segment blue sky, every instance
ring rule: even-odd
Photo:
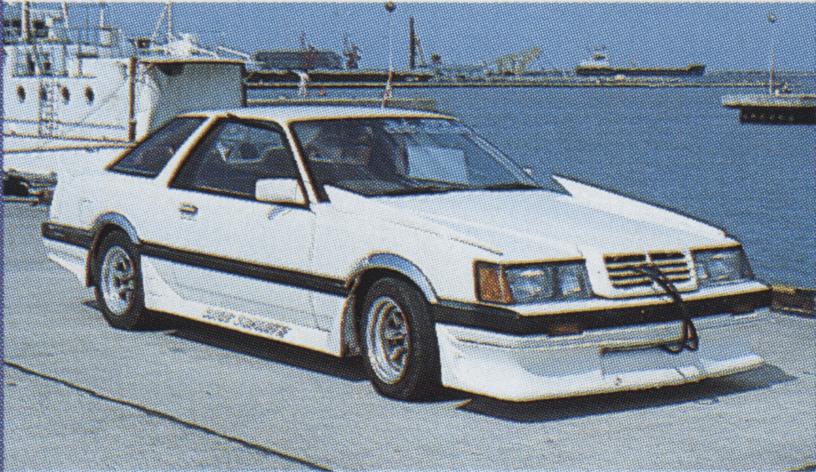
[[[413,14],[426,58],[432,53],[440,53],[445,64],[471,64],[535,46],[542,47],[543,54],[532,68],[572,68],[587,56],[587,47],[605,44],[613,65],[627,66],[633,61],[642,66],[684,66],[691,62],[704,62],[709,71],[725,69],[768,69],[770,36],[774,34],[776,67],[780,69],[814,69],[816,26],[816,3],[640,3],[632,4],[610,3],[398,3],[393,15],[394,63],[397,68],[407,68],[408,17]],[[298,48],[301,31],[305,32],[308,42],[319,48],[341,51],[344,31],[362,50],[361,68],[385,68],[388,64],[387,14],[381,3],[174,3],[174,31],[192,32],[211,45],[222,44],[250,53],[259,49]],[[106,5],[108,22],[122,27],[129,36],[149,36],[154,30],[164,3],[115,3],[111,2]],[[97,5],[78,6],[68,4],[73,24],[84,23],[85,10],[90,10],[90,22],[98,21]],[[778,20],[771,26],[765,16],[771,10]]]

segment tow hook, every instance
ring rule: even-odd
[[[674,284],[665,277],[653,263],[646,266],[633,269],[637,272],[647,277],[662,287],[680,309],[681,329],[681,338],[675,343],[669,343],[658,346],[665,351],[672,354],[679,354],[685,349],[692,351],[696,351],[699,346],[699,339],[696,328],[687,313],[687,309]]]

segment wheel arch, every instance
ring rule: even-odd
[[[90,287],[95,285],[96,281],[94,268],[100,244],[109,233],[119,230],[125,233],[134,244],[139,244],[139,239],[134,226],[129,220],[122,215],[117,213],[105,213],[97,218],[92,226],[91,233],[93,238],[86,264],[86,286]]]
[[[428,303],[436,303],[438,300],[435,292],[427,277],[416,265],[401,256],[385,253],[379,253],[367,257],[358,263],[347,283],[346,288],[349,295],[348,303],[343,322],[343,336],[345,349],[353,355],[359,352],[359,340],[357,335],[365,297],[369,289],[377,280],[387,277],[399,278],[414,285],[422,294]]]
[[[427,302],[435,304],[438,300],[436,293],[424,272],[412,262],[398,255],[387,253],[377,253],[369,256],[362,260],[355,268],[347,284],[347,288],[355,293],[359,290],[361,285],[372,278],[381,278],[376,274],[386,274],[390,273],[405,279],[415,285],[423,294]]]

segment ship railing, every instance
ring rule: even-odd
[[[808,95],[787,95],[783,94],[777,95],[752,95],[745,94],[741,95],[724,95],[721,100],[722,104],[758,105],[816,105],[816,96]]]

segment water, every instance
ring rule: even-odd
[[[619,88],[448,88],[396,89],[397,97],[435,97],[438,108],[461,118],[542,180],[555,173],[591,183],[692,215],[722,228],[742,242],[757,277],[767,282],[807,287],[816,286],[816,192],[814,188],[814,127],[805,125],[775,126],[738,123],[737,111],[720,106],[721,95],[747,92],[743,89],[713,88]],[[360,89],[352,91],[329,90],[329,96],[375,96],[380,90]]]

